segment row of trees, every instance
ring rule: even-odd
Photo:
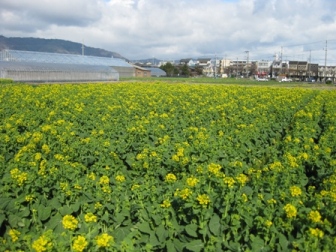
[[[180,76],[181,77],[189,77],[195,75],[202,75],[202,73],[203,69],[201,67],[197,66],[193,68],[190,68],[187,64],[181,65],[174,65],[169,62],[165,64],[161,66],[160,65],[160,69],[164,70],[166,73],[168,77]]]

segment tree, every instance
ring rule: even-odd
[[[188,66],[186,65],[188,64],[184,64],[181,68],[181,74],[182,76],[186,76],[189,77],[190,75],[190,70]]]
[[[160,69],[161,69],[166,72],[167,76],[171,76],[170,77],[174,75],[176,71],[175,67],[169,62],[165,64],[161,66],[160,65]]]

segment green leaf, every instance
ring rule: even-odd
[[[120,241],[120,242],[124,240],[126,236],[128,236],[130,234],[130,230],[129,227],[120,227],[116,229],[115,229],[113,233],[112,232],[113,237],[117,240],[115,241]]]
[[[150,240],[150,244],[155,247],[156,246],[160,245],[161,244],[159,240],[157,238],[154,232],[155,231],[151,231],[150,235],[150,239],[148,240]]]
[[[38,212],[38,216],[41,221],[45,221],[46,220],[50,217],[51,213],[51,207],[47,206],[49,207],[44,207],[43,205],[39,205],[38,210],[37,208]]]
[[[23,211],[21,211],[19,215],[22,217],[28,217],[30,214],[30,210],[28,208],[24,208]]]
[[[282,251],[286,251],[288,248],[289,242],[287,240],[286,236],[282,235],[284,234],[279,233],[279,243],[282,249]]]
[[[200,239],[199,239],[197,240],[196,240],[189,242],[186,246],[187,249],[194,252],[198,252],[202,250],[204,247],[204,245]]]
[[[160,215],[154,215],[150,217],[153,219],[153,220],[155,224],[156,225],[157,225],[161,224],[162,218]]]
[[[198,237],[197,230],[198,226],[195,224],[190,224],[186,226],[185,229],[185,230],[187,233],[189,235],[196,238]]]
[[[158,240],[162,243],[166,240],[167,236],[167,232],[164,226],[162,225],[158,226],[155,230],[156,232],[156,236],[158,237]]]
[[[247,195],[252,195],[253,193],[253,189],[249,186],[245,186],[241,189],[241,193],[245,193]]]
[[[218,236],[220,231],[220,219],[218,215],[217,214],[213,214],[213,215],[210,220],[208,226],[210,231],[213,235]]]
[[[60,211],[61,215],[66,216],[64,215],[69,215],[73,213],[73,211],[70,207],[66,206],[62,206],[64,207],[61,207],[59,211]]]
[[[0,200],[0,209],[6,209],[8,204],[10,203],[12,199],[11,198],[7,198],[1,197]]]
[[[173,243],[177,251],[183,251],[185,246],[185,243],[181,242],[179,239],[175,239],[174,238]]]
[[[55,214],[57,215],[52,216],[46,225],[48,229],[56,230],[54,229],[59,228],[61,231],[62,225],[62,216],[59,214]]]
[[[21,219],[19,216],[11,214],[11,215],[8,216],[8,221],[11,227],[14,228],[12,227],[17,227],[18,222],[22,220]]]
[[[173,242],[170,240],[169,239],[166,243],[166,248],[167,252],[176,252],[177,251],[175,247]]]
[[[252,241],[252,251],[262,251],[262,250],[264,247],[264,241],[259,237],[254,237]]]
[[[115,218],[115,222],[119,225],[121,225],[125,218],[125,216],[123,212],[120,212],[116,214]]]
[[[76,203],[70,206],[70,208],[71,208],[73,212],[75,212],[79,211],[81,204],[80,202],[76,202]]]
[[[144,223],[140,223],[138,226],[139,231],[143,232],[144,233],[150,234],[151,233],[151,229],[148,222],[142,222]]]
[[[4,214],[0,214],[0,226],[1,226],[3,222],[6,218]]]

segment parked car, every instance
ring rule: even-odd
[[[292,79],[290,78],[284,78],[279,81],[280,82],[292,82]]]
[[[315,79],[313,78],[308,78],[308,83],[314,83],[315,81]]]
[[[268,81],[268,79],[266,78],[257,78],[257,81]]]

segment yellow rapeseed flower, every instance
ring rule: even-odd
[[[96,210],[102,208],[102,204],[100,202],[96,202],[94,206],[94,207]]]
[[[25,197],[25,201],[28,202],[32,202],[34,198],[34,196],[32,195],[26,195]]]
[[[237,181],[243,186],[246,184],[249,179],[245,174],[239,174],[236,178]]]
[[[187,178],[186,182],[188,186],[193,187],[197,185],[195,184],[197,184],[199,180],[198,179],[194,177],[189,177],[191,178]]]
[[[177,179],[175,175],[171,173],[168,173],[165,177],[165,181],[167,182],[171,182],[169,183],[174,182],[177,180]]]
[[[271,222],[273,221],[267,220],[264,222],[265,226],[269,228],[271,226],[272,226],[273,223]]]
[[[21,233],[18,231],[14,229],[10,229],[9,232],[9,234],[13,242],[16,242],[18,240],[19,236]]]
[[[101,177],[99,181],[99,183],[104,185],[105,184],[109,184],[109,178],[105,175]]]
[[[88,178],[94,181],[96,179],[96,175],[92,172],[88,175],[87,176]]]
[[[321,222],[321,216],[319,212],[320,211],[311,211],[308,215],[308,217],[311,221],[316,223]]]
[[[225,184],[227,184],[229,188],[232,188],[235,183],[235,182],[234,178],[230,177],[225,177],[223,180]]]
[[[171,206],[171,204],[169,200],[167,199],[165,200],[164,200],[162,204],[160,206],[163,208],[167,208]]]
[[[290,218],[296,217],[297,213],[297,211],[296,207],[290,204],[286,204],[286,205],[283,209],[285,210],[286,214],[287,217]]]
[[[317,228],[313,229],[315,228],[309,228],[309,231],[311,235],[319,238],[322,238],[324,235],[323,231]]]
[[[42,151],[47,154],[50,152],[50,149],[48,145],[47,144],[43,144],[42,147]]]
[[[139,184],[134,184],[133,186],[132,184],[131,190],[133,191],[141,187],[140,186]]]
[[[73,245],[73,250],[76,251],[81,252],[87,247],[88,243],[85,237],[81,235],[80,235],[74,240]]]
[[[62,220],[62,221],[63,226],[65,229],[74,230],[76,229],[78,224],[78,220],[74,217],[71,215],[65,215]]]
[[[216,176],[219,176],[220,175],[220,171],[222,167],[218,164],[210,163],[208,166],[208,171]]]
[[[32,247],[35,251],[40,252],[46,251],[51,249],[52,247],[52,243],[48,237],[44,235],[42,235],[36,240],[32,243]]]
[[[184,200],[186,200],[192,193],[192,191],[188,188],[186,188],[182,190],[176,189],[176,190],[174,194],[174,196],[178,196],[182,198]]]
[[[208,195],[204,194],[200,195],[198,195],[197,199],[200,205],[206,206],[207,205],[210,203],[210,199]]]
[[[126,177],[122,175],[117,175],[115,178],[117,182],[123,182],[127,179],[124,178]]]
[[[290,192],[292,197],[300,196],[302,193],[301,189],[299,188],[301,187],[295,186],[291,186],[290,188]]]
[[[180,159],[178,155],[173,155],[172,158],[172,160],[178,162]]]
[[[84,218],[86,222],[97,222],[97,216],[96,216],[92,213],[89,213],[85,214]]]
[[[248,200],[248,198],[246,194],[244,192],[242,195],[242,200],[243,202],[247,202]]]
[[[110,247],[110,246],[114,241],[114,237],[110,235],[106,234],[108,233],[104,233],[96,237],[96,242],[98,246],[98,247],[102,248],[106,247]]]

